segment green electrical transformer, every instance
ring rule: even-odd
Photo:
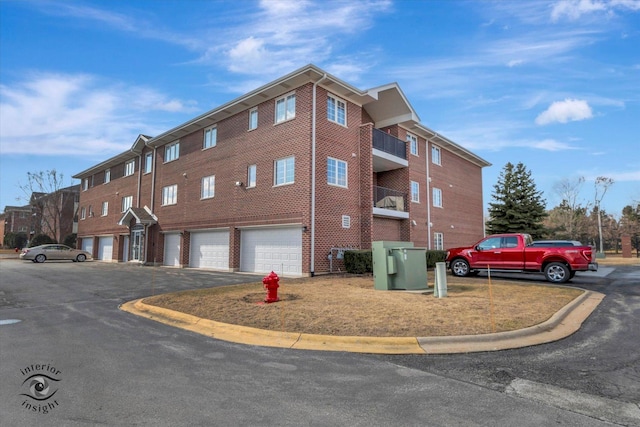
[[[414,247],[412,242],[384,241],[374,241],[372,244],[372,253],[374,284],[374,289],[381,290],[424,290],[428,289],[427,278],[426,255],[426,248],[418,248]]]

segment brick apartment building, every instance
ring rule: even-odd
[[[131,149],[75,175],[81,182],[78,235],[80,247],[93,253],[95,259],[262,273],[272,271],[289,276],[312,275],[330,271],[330,254],[337,255],[335,248],[369,248],[374,240],[412,241],[416,246],[437,249],[466,244],[483,237],[482,169],[490,163],[421,124],[418,116],[396,83],[365,90],[357,89],[311,64],[154,137],[139,135]]]
[[[0,231],[2,238],[1,244],[4,248],[4,239],[7,234],[11,233],[15,234],[22,233],[28,238],[30,233],[34,228],[34,219],[32,213],[32,207],[29,205],[20,207],[14,206],[5,206],[4,212],[0,216]]]
[[[35,229],[33,230],[35,234],[45,234],[57,241],[61,243],[70,234],[77,233],[78,221],[77,214],[79,202],[79,185],[75,185],[68,187],[59,189],[50,193],[45,193],[33,192],[30,200],[30,204],[33,210],[35,218]]]
[[[23,233],[29,242],[35,235],[44,234],[59,242],[69,235],[77,232],[77,212],[79,200],[79,185],[59,189],[51,193],[33,192],[30,198],[30,204],[22,207],[6,206],[3,214],[0,215],[0,235],[4,238],[9,233]]]

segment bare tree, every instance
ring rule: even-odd
[[[576,239],[579,233],[578,224],[583,216],[582,214],[589,206],[582,206],[578,200],[581,189],[585,181],[585,177],[580,177],[573,179],[566,178],[554,185],[553,190],[560,197],[561,202],[557,208],[557,219],[560,223],[560,227],[564,229],[570,239]]]
[[[614,184],[614,180],[606,177],[601,176],[596,178],[594,185],[595,185],[595,195],[594,199],[595,203],[594,206],[596,210],[597,216],[598,225],[599,243],[599,252],[602,253],[604,252],[603,242],[602,227],[601,210],[600,208],[602,199],[603,199],[609,187]]]
[[[59,241],[66,236],[61,235],[63,230],[69,228],[76,214],[75,209],[73,190],[69,188],[63,188],[64,176],[53,169],[45,171],[27,173],[27,183],[19,186],[24,193],[33,209],[34,225],[32,232],[36,234],[43,233]]]

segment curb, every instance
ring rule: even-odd
[[[448,354],[493,351],[526,347],[560,340],[578,331],[583,323],[606,296],[602,293],[585,291],[543,323],[520,330],[488,334],[434,337],[372,337],[317,335],[312,334],[274,331],[223,323],[143,303],[144,298],[125,303],[120,306],[121,310],[149,319],[214,338],[231,342],[252,345],[306,350],[337,351],[378,354]]]

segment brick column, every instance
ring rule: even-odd
[[[373,137],[373,123],[367,123],[360,126],[360,154],[359,158],[360,166],[360,249],[367,249],[371,248],[373,220],[373,182],[373,161],[372,157]]]

